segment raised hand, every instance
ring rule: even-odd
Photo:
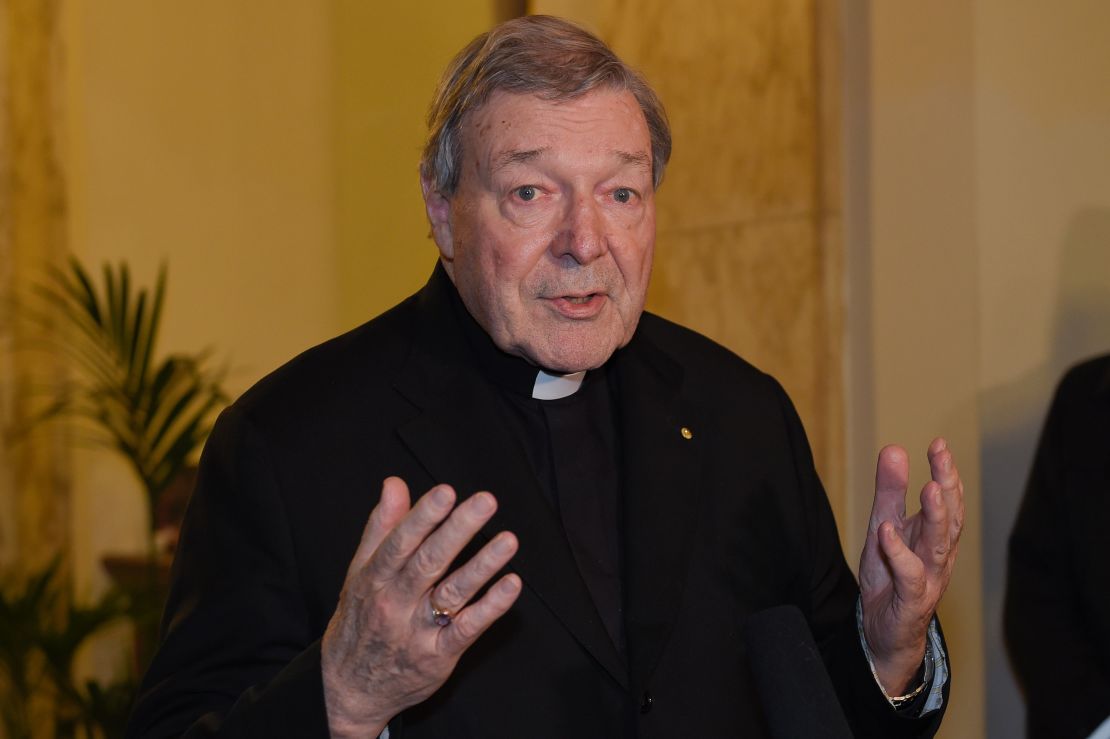
[[[888,695],[900,695],[909,687],[922,663],[929,624],[951,578],[964,517],[963,486],[951,454],[944,439],[938,438],[929,445],[928,456],[932,478],[920,493],[921,511],[906,518],[905,498],[908,486],[909,462],[905,450],[897,446],[887,446],[880,451],[877,467],[875,496],[859,570],[863,616],[864,634],[875,661],[876,673]]]
[[[462,653],[514,603],[522,587],[518,575],[505,575],[474,603],[472,598],[515,554],[518,544],[514,534],[502,531],[464,565],[447,575],[449,564],[496,511],[496,501],[490,493],[480,492],[455,507],[456,494],[448,485],[435,486],[411,508],[407,484],[395,476],[384,480],[380,501],[371,514],[345,580],[339,603],[322,640],[322,671],[329,726],[333,737],[377,737],[391,718],[404,709],[425,700],[446,681]]]

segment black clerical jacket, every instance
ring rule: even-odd
[[[720,346],[651,314],[644,314],[634,339],[606,365],[616,376],[623,516],[626,657],[615,647],[597,614],[557,518],[535,479],[520,439],[509,432],[495,389],[479,370],[449,307],[452,285],[440,268],[416,296],[362,327],[306,352],[263,380],[223,413],[206,447],[174,568],[174,582],[164,621],[165,640],[146,678],[128,736],[327,737],[318,642],[336,606],[344,575],[385,476],[399,475],[416,495],[441,482],[453,484],[461,497],[487,489],[499,498],[499,511],[463,558],[501,529],[515,531],[521,547],[510,566],[524,582],[516,605],[465,654],[443,689],[390,723],[391,737],[758,737],[767,735],[741,636],[747,615],[776,604],[794,603],[808,616],[857,737],[930,736],[939,724],[941,711],[919,720],[896,716],[878,691],[862,654],[853,618],[858,588],[842,556],[831,511],[816,474],[801,424],[780,385]]]

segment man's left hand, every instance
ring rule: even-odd
[[[920,493],[921,511],[907,518],[905,500],[908,486],[909,462],[906,450],[897,446],[886,446],[880,452],[877,466],[875,497],[859,568],[864,634],[874,659],[877,677],[888,695],[900,695],[912,689],[923,661],[929,624],[951,577],[964,518],[963,487],[951,453],[944,439],[938,437],[929,445],[928,456],[932,478]]]

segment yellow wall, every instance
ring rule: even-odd
[[[354,326],[387,309],[419,288],[430,274],[438,253],[430,239],[422,203],[417,169],[424,136],[424,118],[439,76],[449,60],[465,43],[494,24],[505,11],[505,4],[487,0],[463,0],[447,3],[366,2],[362,0],[334,0],[335,110],[333,151],[337,184],[335,214],[339,325],[344,328]]]
[[[128,259],[139,275],[151,279],[159,262],[167,261],[171,270],[162,350],[191,349],[211,345],[232,361],[234,389],[240,390],[290,355],[327,335],[336,323],[337,303],[334,289],[336,266],[332,205],[335,191],[331,145],[332,103],[330,26],[326,4],[268,3],[265,15],[251,4],[204,0],[186,5],[126,0],[86,2],[73,2],[70,107],[71,150],[69,175],[73,249],[89,261]]]

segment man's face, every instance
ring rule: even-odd
[[[461,173],[456,191],[445,198],[424,183],[426,205],[441,257],[467,308],[500,349],[549,369],[568,373],[597,367],[631,339],[642,311],[651,270],[655,229],[654,195],[650,138],[645,119],[633,95],[622,91],[598,90],[571,101],[551,102],[535,96],[498,92],[463,120]]]

